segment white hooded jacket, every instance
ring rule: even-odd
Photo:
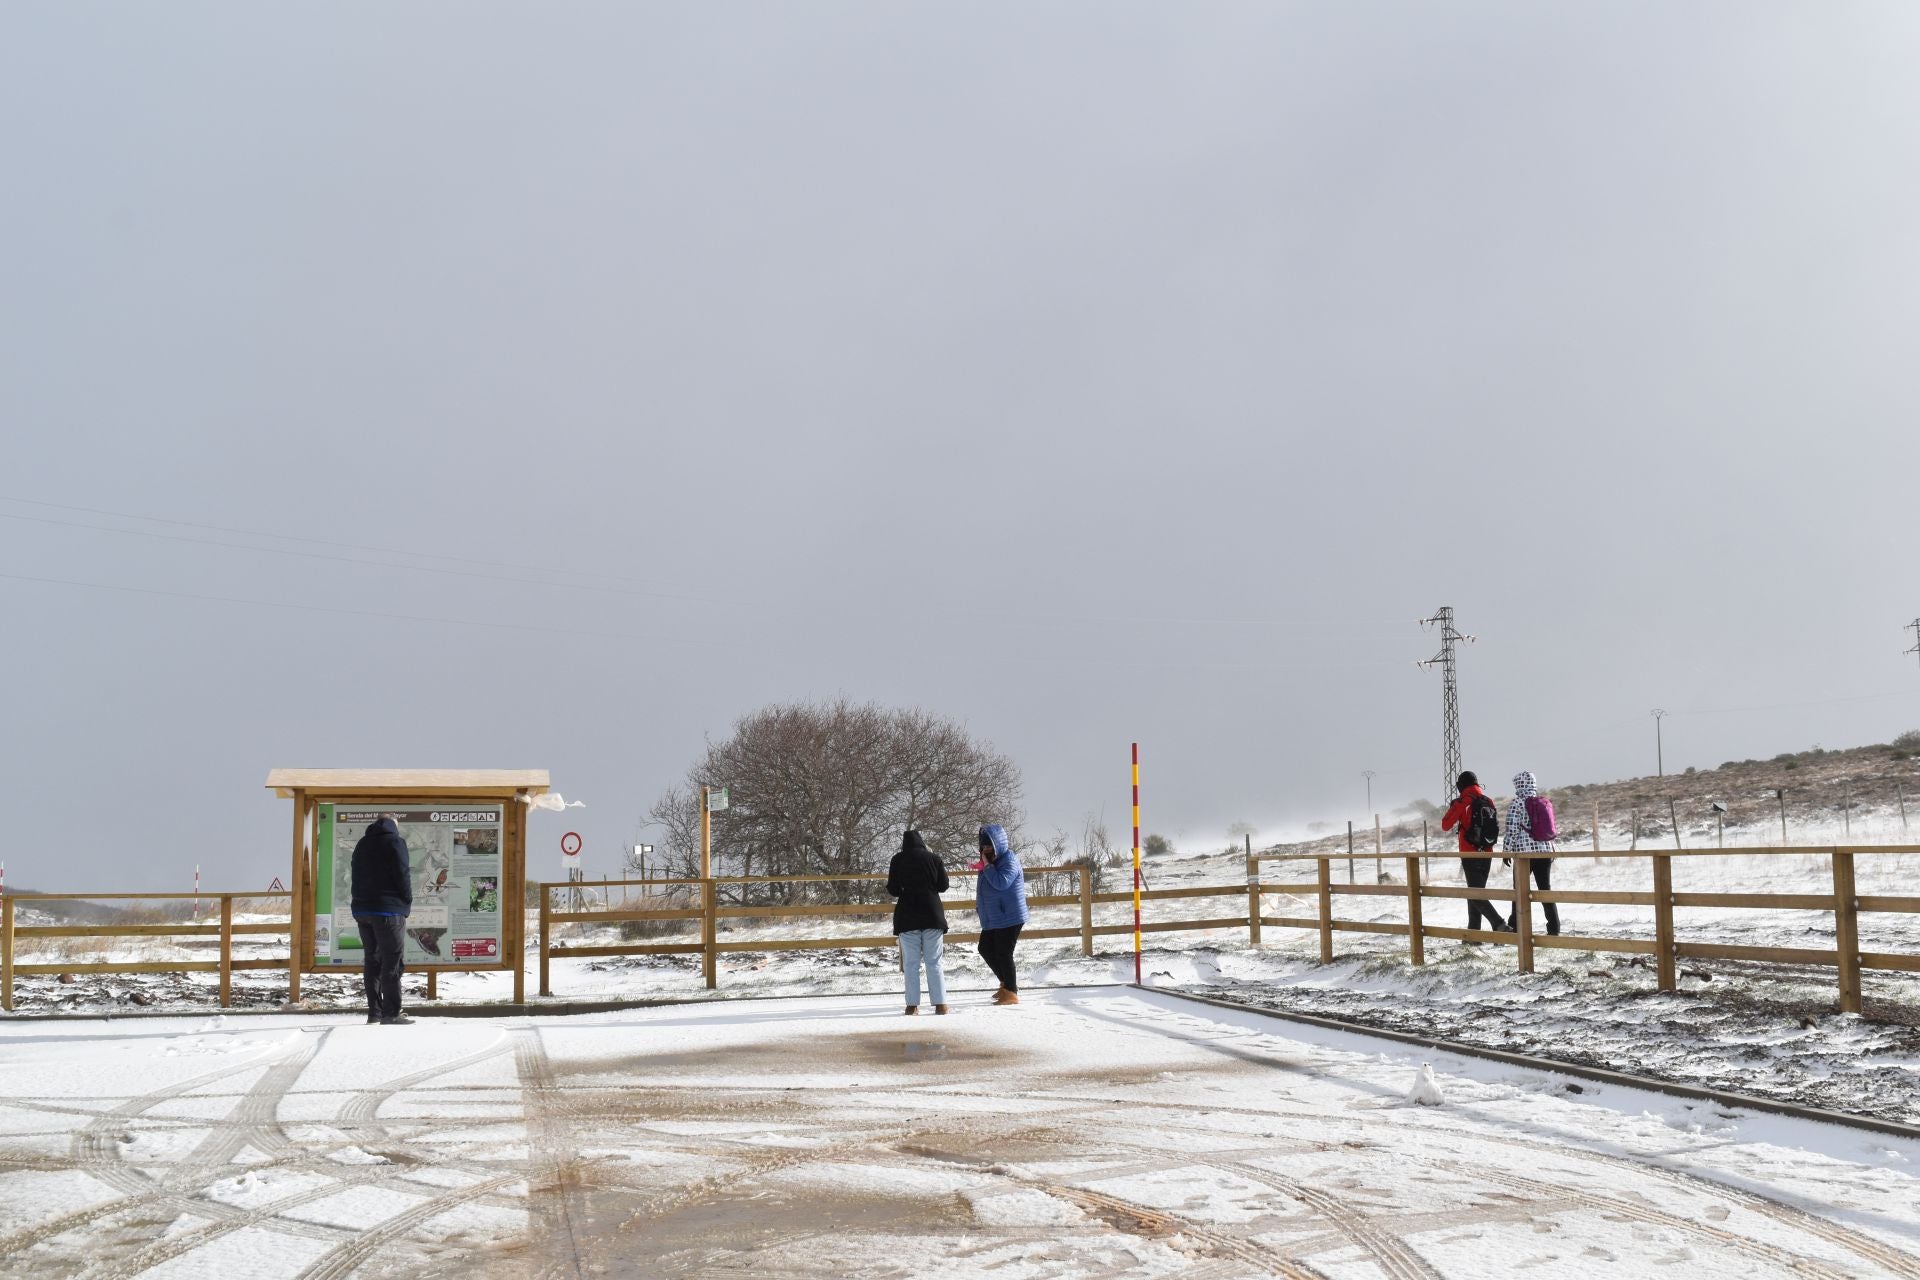
[[[1553,852],[1553,842],[1532,839],[1526,799],[1538,795],[1536,777],[1529,771],[1522,771],[1513,778],[1515,794],[1510,804],[1504,834],[1504,850],[1509,853],[1518,852]]]

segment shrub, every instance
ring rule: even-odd
[[[1909,753],[1920,753],[1920,730],[1911,730],[1902,733],[1895,737],[1890,745],[1899,750]]]

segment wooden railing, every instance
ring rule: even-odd
[[[15,975],[99,973],[141,974],[169,972],[218,972],[220,1005],[231,1006],[231,979],[234,971],[291,968],[290,956],[235,960],[232,947],[236,935],[261,934],[290,935],[291,920],[234,923],[234,901],[290,899],[290,893],[269,891],[237,893],[7,893],[0,897],[0,1010],[13,1011]],[[217,960],[70,961],[16,962],[18,939],[56,938],[122,939],[157,937],[219,937]],[[44,925],[17,925],[16,903],[43,901],[117,902],[133,900],[174,902],[203,900],[217,904],[217,922],[183,921],[144,921],[133,923],[75,923]]]
[[[718,988],[718,955],[733,952],[892,947],[896,940],[889,934],[807,938],[719,941],[720,920],[841,917],[888,918],[894,909],[890,901],[780,905],[729,904],[721,900],[728,887],[858,884],[886,881],[884,873],[769,877],[721,877],[552,883],[539,886],[539,994],[551,996],[550,959],[555,955],[580,958],[651,955],[701,955],[706,988]],[[1082,955],[1092,956],[1094,937],[1134,933],[1133,924],[1095,924],[1095,906],[1133,902],[1132,890],[1094,892],[1091,871],[1084,865],[1026,868],[1030,884],[1044,876],[1073,876],[1077,887],[1074,894],[1030,894],[1026,902],[1033,912],[1079,907],[1077,926],[1028,925],[1021,939],[1079,938]],[[615,925],[627,922],[701,921],[699,941],[571,945],[554,937],[555,928],[571,925]],[[1212,919],[1143,921],[1142,933],[1248,927],[1246,915]],[[1141,901],[1210,897],[1243,897],[1245,889],[1234,885],[1142,890]],[[637,890],[649,897],[682,892],[689,905],[669,907],[613,905],[612,895]],[[555,910],[554,895],[597,890],[605,894],[608,904],[581,910]],[[946,937],[956,943],[978,941],[978,932],[952,931]],[[949,872],[954,881],[970,878],[971,872]]]
[[[1920,896],[1858,893],[1855,878],[1856,858],[1920,853],[1920,845],[1597,851],[1501,855],[1514,859],[1513,886],[1477,888],[1427,883],[1421,854],[1389,855],[1404,862],[1404,883],[1334,883],[1333,868],[1346,854],[1249,855],[1245,883],[1143,890],[1141,902],[1234,897],[1242,914],[1186,919],[1143,919],[1141,933],[1245,928],[1251,945],[1260,946],[1266,928],[1300,929],[1318,933],[1320,961],[1333,962],[1338,932],[1405,936],[1411,963],[1424,964],[1427,938],[1515,946],[1520,972],[1532,972],[1537,949],[1634,953],[1653,957],[1660,991],[1676,990],[1678,961],[1692,957],[1835,968],[1842,1011],[1860,1012],[1862,971],[1920,972],[1920,954],[1861,949],[1859,924],[1862,913],[1920,914]],[[866,890],[885,876],[865,875],[608,880],[537,885],[539,994],[551,996],[551,959],[660,955],[700,955],[706,987],[718,987],[718,957],[725,953],[892,947],[889,934],[720,940],[720,921],[889,917],[890,901],[752,903],[753,889],[804,895],[836,884]],[[52,894],[11,892],[0,897],[0,1009],[13,1010],[15,976],[78,973],[218,972],[220,1005],[230,1006],[233,971],[291,968],[291,957],[234,958],[234,939],[240,935],[289,933],[290,920],[234,922],[234,901],[290,898],[285,892],[197,894],[217,906],[218,920],[17,925],[15,904],[39,901],[188,901],[193,893]],[[1682,938],[1674,925],[1678,907],[1831,912],[1835,937],[1833,949],[1743,945]],[[1803,858],[1825,858],[1830,888],[1804,893],[1676,892],[1672,884],[1676,858]],[[1078,921],[1054,923],[1038,918],[1022,935],[1029,939],[1078,938],[1082,955],[1093,955],[1095,937],[1132,934],[1133,923],[1095,923],[1095,907],[1131,903],[1131,890],[1094,892],[1090,868],[1078,865],[1028,869],[1030,887],[1046,888],[1043,877],[1072,877],[1074,893],[1032,893],[1028,906],[1038,915],[1058,915],[1078,907]],[[218,937],[218,959],[17,961],[16,948],[42,938],[143,938]],[[1533,902],[1651,908],[1653,936],[1543,935],[1533,927]],[[1562,862],[1640,859],[1650,865],[1645,889],[1534,891],[1526,865],[1540,855]],[[1513,905],[1514,933],[1426,924],[1424,906],[1428,899],[1479,899]],[[570,944],[555,933],[573,926],[612,926],[630,922],[698,922],[697,938]],[[1339,897],[1395,898],[1404,901],[1407,920],[1341,920],[1333,911]],[[1311,863],[1312,881],[1269,884],[1262,868],[1275,863]],[[1266,915],[1269,896],[1312,897],[1312,916]],[[948,935],[953,942],[975,942],[979,934],[959,930]],[[437,971],[427,969],[428,997],[437,995]],[[596,905],[576,900],[597,891],[604,900]],[[640,892],[639,905],[612,897]],[[576,902],[556,906],[563,893]]]
[[[1659,990],[1670,992],[1677,987],[1677,961],[1682,958],[1745,960],[1837,968],[1841,1012],[1861,1012],[1861,970],[1920,972],[1920,955],[1860,950],[1859,917],[1862,912],[1920,914],[1920,896],[1858,895],[1855,883],[1855,857],[1920,853],[1920,845],[1803,848],[1753,848],[1655,851],[1649,850],[1491,854],[1513,860],[1513,888],[1436,886],[1423,883],[1421,855],[1404,855],[1404,884],[1335,884],[1331,865],[1348,855],[1252,855],[1247,858],[1250,942],[1259,944],[1263,926],[1317,930],[1321,963],[1335,960],[1333,937],[1337,931],[1406,936],[1412,964],[1423,964],[1426,937],[1516,946],[1520,972],[1533,973],[1536,948],[1635,953],[1654,956]],[[1833,912],[1836,944],[1832,950],[1687,941],[1676,935],[1674,908],[1715,908]],[[1832,892],[1810,893],[1676,892],[1673,887],[1673,860],[1704,857],[1805,857],[1822,856],[1830,861]],[[1533,925],[1531,903],[1651,906],[1655,917],[1653,938],[1538,934]],[[1647,890],[1534,890],[1527,866],[1538,857],[1557,861],[1643,859],[1651,863]],[[1423,923],[1423,902],[1429,898],[1511,902],[1514,932],[1450,928]],[[1340,920],[1333,915],[1333,898],[1343,896],[1404,898],[1408,922]],[[1314,918],[1267,917],[1262,900],[1271,894],[1317,897],[1318,911]],[[1268,884],[1261,877],[1262,862],[1314,862],[1316,877],[1312,883]]]

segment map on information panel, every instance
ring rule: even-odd
[[[396,801],[377,807],[320,804],[317,809],[314,957],[318,964],[361,965],[365,954],[359,928],[351,912],[351,869],[353,850],[370,825],[384,813],[392,815],[407,845],[414,899],[406,930],[405,964],[410,967],[487,965],[502,958],[502,850],[504,810],[500,804],[460,805]]]

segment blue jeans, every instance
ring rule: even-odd
[[[928,992],[931,1002],[939,1006],[947,1002],[941,965],[943,949],[943,931],[937,928],[903,932],[898,937],[905,977],[905,1002],[908,1007],[916,1007],[920,1004],[921,966],[925,966]]]

